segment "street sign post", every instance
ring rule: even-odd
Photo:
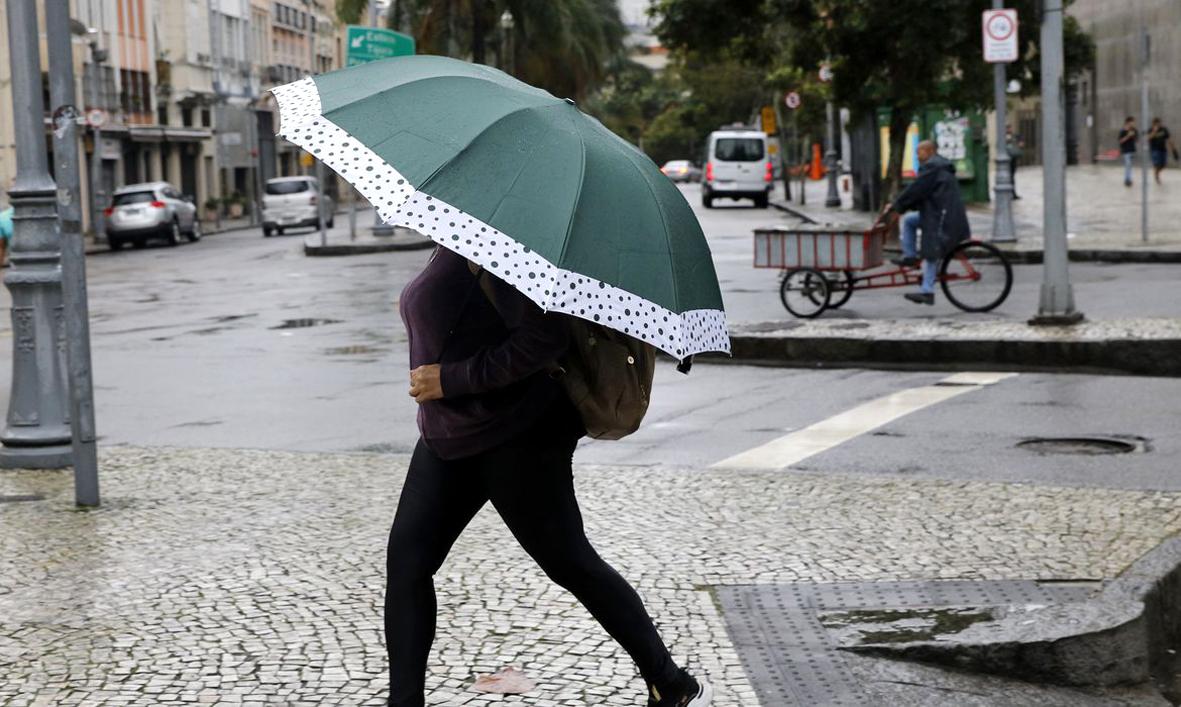
[[[413,55],[416,50],[414,37],[384,28],[349,25],[347,29],[347,47],[346,66],[352,66],[391,57]]]
[[[1006,72],[1005,63],[1015,61],[1018,57],[1018,19],[1016,11],[1001,8],[1002,0],[993,0],[993,10],[983,12],[983,49],[985,61],[993,63],[994,79],[994,97],[996,114],[995,163],[995,198],[992,240],[996,242],[1013,242],[1017,240],[1012,210],[1012,202],[1014,191],[1010,158],[1006,139],[1007,119]]]
[[[1018,36],[1018,22],[1017,11],[1012,9],[995,9],[984,11],[982,24],[983,32],[984,58],[987,63],[1004,63],[1016,61],[1019,57]]]

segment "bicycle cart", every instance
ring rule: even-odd
[[[854,291],[919,285],[922,279],[920,266],[882,269],[884,244],[899,217],[891,213],[888,218],[879,217],[868,230],[862,231],[828,225],[756,229],[754,236],[754,267],[783,270],[779,295],[786,309],[796,317],[815,318],[826,310],[841,307],[850,299]],[[967,312],[987,312],[997,307],[1007,298],[1012,286],[1012,268],[1004,254],[993,245],[975,240],[958,243],[939,263],[937,279],[944,294],[952,304]]]

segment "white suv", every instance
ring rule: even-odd
[[[152,182],[124,186],[115,191],[111,206],[104,210],[106,236],[109,247],[113,250],[119,250],[127,242],[141,248],[150,238],[161,238],[171,245],[178,245],[182,233],[191,241],[199,240],[202,234],[196,208],[189,197],[182,196],[178,190],[167,182]]]
[[[334,205],[330,197],[324,196],[321,204],[319,197],[319,184],[315,178],[304,176],[274,178],[267,180],[262,203],[263,236],[268,237],[276,233],[282,234],[284,229],[305,226],[319,227],[319,214],[318,207],[323,209],[327,227],[331,228],[334,224]]]
[[[740,198],[752,198],[758,208],[767,208],[773,179],[773,164],[768,154],[766,134],[759,130],[735,128],[712,132],[707,139],[705,172],[702,179],[702,203],[707,208],[712,208],[714,198],[724,197],[736,200]]]

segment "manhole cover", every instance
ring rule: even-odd
[[[315,318],[300,318],[298,319],[289,319],[278,325],[270,328],[273,329],[282,329],[305,328],[330,324],[339,323],[339,320]]]
[[[0,494],[0,503],[10,503],[36,501],[46,500],[44,496],[37,494],[28,494],[6,495]]]
[[[1031,438],[1018,443],[1018,447],[1041,454],[1107,455],[1129,453],[1143,450],[1143,442],[1111,437],[1060,437],[1058,438]]]

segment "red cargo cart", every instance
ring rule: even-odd
[[[849,300],[854,291],[894,287],[917,286],[922,282],[920,266],[882,268],[885,241],[897,224],[898,216],[892,213],[880,216],[867,231],[828,225],[811,225],[787,228],[780,227],[757,229],[754,236],[754,267],[781,269],[780,297],[786,309],[796,317],[813,318],[830,308],[838,308]],[[975,240],[960,242],[939,264],[937,280],[948,300],[960,309],[971,312],[987,312],[997,307],[1007,298],[1012,286],[1012,268],[1003,253],[993,245]]]

